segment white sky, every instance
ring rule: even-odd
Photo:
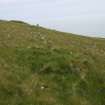
[[[46,27],[55,29],[63,31],[81,34],[88,35],[104,36],[105,38],[105,0],[0,0],[0,19],[13,20],[21,20],[34,24],[39,24]]]

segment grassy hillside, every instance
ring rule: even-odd
[[[97,38],[92,38],[75,35],[56,31],[47,29],[37,26],[33,26],[23,22],[19,21],[0,21],[0,105],[105,105],[105,39]]]

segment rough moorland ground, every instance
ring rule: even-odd
[[[0,105],[105,105],[105,39],[99,38],[92,38],[75,35],[68,33],[58,32],[58,31],[46,29],[39,26],[33,26],[23,22],[19,21],[0,21]]]

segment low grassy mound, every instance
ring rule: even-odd
[[[79,36],[67,33],[60,32],[46,29],[38,26],[33,26],[23,22],[19,21],[0,21],[0,105],[104,105],[105,103],[105,47],[104,49],[105,43],[105,39],[92,38]]]

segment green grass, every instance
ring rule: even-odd
[[[21,21],[0,21],[0,105],[105,105],[105,47],[105,39],[99,38],[95,38],[85,37],[77,35],[74,35],[70,33],[65,33],[47,29],[37,26],[33,26]]]

